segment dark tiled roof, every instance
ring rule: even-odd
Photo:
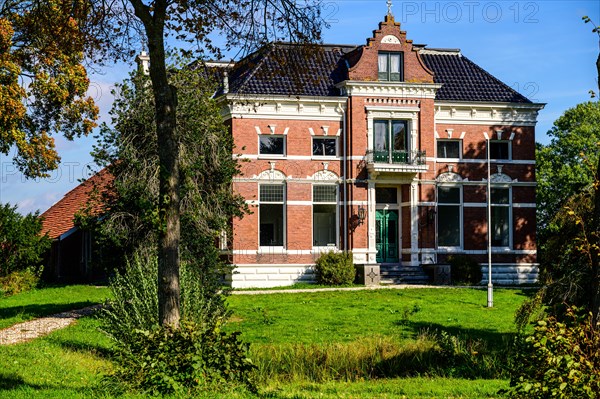
[[[530,103],[531,101],[508,86],[465,57],[458,54],[439,54],[429,53],[420,55],[427,67],[435,73],[434,82],[443,84],[436,96],[436,100],[487,102],[501,102]]]
[[[340,91],[334,86],[347,78],[347,58],[357,54],[355,46],[325,45],[319,46],[319,50],[304,50],[299,45],[276,43],[261,49],[238,62],[229,74],[229,92],[240,94],[301,96],[338,96]],[[455,50],[449,51],[439,50],[439,54],[431,50],[426,54],[421,55],[427,67],[434,72],[434,81],[444,85],[437,93],[436,99],[446,101],[503,102],[530,103],[529,100],[490,74]]]
[[[43,220],[42,234],[48,233],[49,237],[53,239],[57,238],[68,231],[75,226],[74,221],[75,215],[87,207],[92,206],[92,212],[98,212],[99,206],[90,202],[94,190],[102,192],[108,189],[112,182],[113,178],[112,174],[105,168],[88,179],[67,193],[63,198],[53,205],[40,216]]]
[[[316,48],[310,48],[306,49],[298,45],[278,43],[265,47],[236,64],[229,77],[230,93],[267,95],[326,96],[337,96],[339,92],[334,85],[347,77],[344,57],[345,53],[355,48],[331,45],[323,45]]]

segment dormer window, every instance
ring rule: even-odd
[[[380,52],[378,56],[378,77],[380,81],[403,81],[403,53],[388,53]]]

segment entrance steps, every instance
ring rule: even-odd
[[[430,280],[427,274],[423,270],[421,266],[411,266],[396,264],[384,264],[380,264],[381,284],[429,284]]]

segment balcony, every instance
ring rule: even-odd
[[[394,150],[390,151],[367,151],[366,158],[367,168],[370,173],[392,172],[407,173],[418,173],[427,171],[428,167],[426,163],[426,155],[425,151],[403,151]]]

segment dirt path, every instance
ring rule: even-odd
[[[25,322],[19,323],[7,328],[0,330],[0,345],[11,345],[31,340],[48,334],[56,330],[64,328],[74,323],[78,318],[92,314],[103,305],[96,305],[85,308],[59,313]]]

